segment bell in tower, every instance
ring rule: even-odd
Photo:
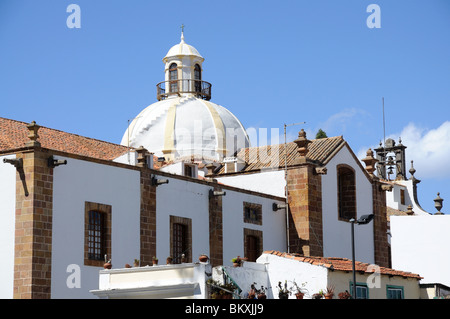
[[[401,143],[401,139],[399,139],[399,143],[397,146],[394,140],[390,138],[386,140],[384,147],[380,144],[379,148],[375,149],[378,162],[377,165],[377,174],[380,179],[390,180],[390,175],[394,173],[392,168],[395,168],[395,180],[406,180],[406,174],[405,151],[406,147]],[[395,155],[390,157],[389,154]]]

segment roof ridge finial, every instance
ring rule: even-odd
[[[183,23],[181,26],[181,31],[182,29],[181,34],[181,43],[184,43],[184,29],[185,25]]]

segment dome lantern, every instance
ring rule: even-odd
[[[202,64],[204,59],[200,54],[193,46],[186,44],[184,37],[183,25],[182,27],[181,40],[179,44],[175,45],[171,48],[163,59],[165,66],[165,80],[157,84],[157,99],[160,101],[173,96],[194,96],[206,100],[211,100],[211,84],[202,80]]]

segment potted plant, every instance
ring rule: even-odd
[[[338,298],[341,299],[351,299],[351,295],[350,294],[346,289],[345,292],[342,292],[338,294]]]
[[[105,261],[104,266],[103,264],[104,269],[110,269],[112,268],[111,259],[107,260],[107,256],[106,253],[104,257]]]
[[[153,265],[154,266],[158,265],[158,258],[154,256],[153,257],[152,259]]]
[[[134,265],[133,263],[134,267],[139,267],[140,261],[138,259],[134,259]]]
[[[265,293],[265,289],[262,285],[260,290],[256,290],[257,298],[258,299],[267,299],[267,297]]]
[[[208,279],[206,283],[210,288],[210,293],[211,299],[231,299],[233,298],[233,294],[235,290],[237,287],[232,283],[225,283],[223,284],[210,278],[211,279]]]
[[[321,289],[318,293],[314,294],[313,293],[312,299],[323,299],[324,295],[323,289],[322,291]]]
[[[232,262],[234,267],[239,267],[241,266],[243,261],[245,260],[239,256],[236,257],[231,259],[231,263]]]
[[[251,288],[248,294],[247,299],[256,299],[256,297],[257,291],[255,287],[255,283],[253,283],[252,285],[251,283]]]
[[[324,293],[325,299],[332,299],[334,295],[334,288],[335,290],[334,286],[330,285],[328,286],[327,286],[325,294]]]
[[[173,260],[173,257],[172,256],[168,256],[166,259],[166,264],[172,264]]]
[[[295,281],[293,282],[295,287],[297,291],[295,294],[297,300],[298,299],[303,299],[305,293],[302,290],[302,289],[305,285],[307,283],[302,283],[301,287],[299,287]]]
[[[236,257],[234,258],[232,258],[231,261],[232,262],[234,267],[239,267],[240,265],[240,260]]]
[[[287,287],[287,282],[286,280],[283,288],[282,285],[281,281],[279,281],[278,285],[279,295],[278,293],[279,299],[288,299],[291,292]]]

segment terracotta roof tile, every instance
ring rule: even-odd
[[[283,168],[285,165],[285,159],[286,157],[287,167],[293,165],[298,157],[297,146],[294,142],[286,143],[286,155],[285,152],[285,145],[283,144],[262,146],[260,147],[252,147],[239,150],[235,156],[246,163],[246,167],[239,172],[245,172],[257,170],[276,168]],[[316,162],[320,164],[324,164],[334,152],[346,143],[342,136],[311,140],[308,149],[307,158],[311,161]],[[217,174],[224,174],[226,168],[222,167]]]
[[[40,126],[38,133],[39,137],[38,140],[43,148],[99,159],[108,160],[112,160],[126,153],[129,149],[124,146],[94,139]],[[19,149],[25,147],[25,143],[29,141],[28,134],[27,123],[0,117],[0,152],[5,152],[9,150]]]
[[[397,209],[392,208],[388,206],[387,206],[386,210],[387,214],[387,220],[390,221],[390,217],[393,216],[407,216],[409,215],[405,212]]]
[[[293,254],[283,253],[276,251],[264,251],[263,254],[276,255],[285,258],[290,258],[294,257],[294,260],[301,262],[306,262],[311,264],[320,266],[325,267],[332,270],[338,270],[342,271],[351,272],[352,270],[352,260],[346,258],[334,257],[302,257],[297,254]],[[405,278],[409,278],[422,279],[422,277],[417,274],[409,272],[397,270],[385,267],[379,267],[380,274],[391,276],[400,276]],[[362,262],[355,261],[355,269],[357,272],[368,273],[372,273],[376,270],[371,267],[369,269],[370,264]]]

